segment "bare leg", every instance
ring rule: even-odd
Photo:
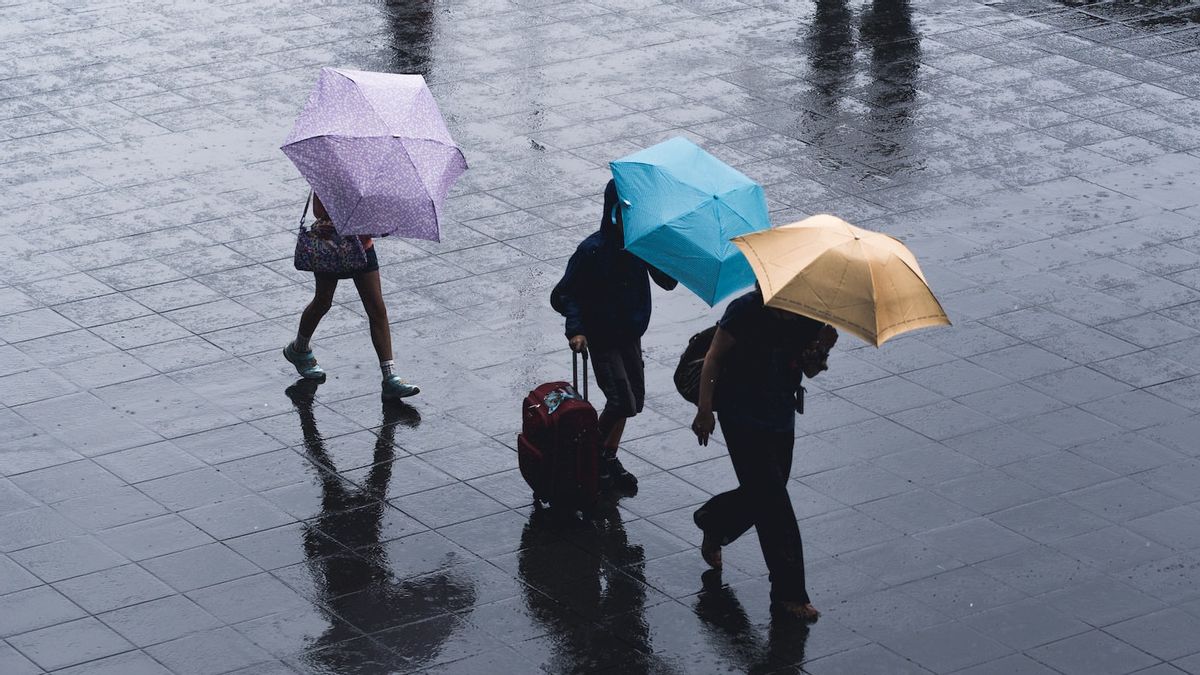
[[[393,360],[393,354],[387,310],[382,294],[379,272],[374,271],[358,275],[353,279],[363,305],[369,319],[371,339],[380,362]]]
[[[601,414],[598,425],[601,437],[603,448],[611,453],[615,453],[619,446],[626,424],[627,417],[616,415],[611,415],[606,411]]]
[[[302,312],[299,325],[299,333],[304,336],[313,336],[320,321],[329,310],[332,305],[338,281],[336,278],[330,278],[316,277],[316,283],[314,297]]]

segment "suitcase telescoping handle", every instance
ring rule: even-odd
[[[583,387],[582,392],[584,400],[588,401],[588,355],[585,350],[582,354],[583,364]],[[580,354],[573,351],[573,384],[577,391],[579,391],[579,360]]]

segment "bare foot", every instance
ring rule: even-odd
[[[820,613],[811,603],[804,603],[788,601],[778,601],[771,603],[771,611],[772,615],[811,623],[818,620]]]
[[[701,546],[701,553],[703,558],[708,565],[714,569],[719,570],[722,568],[722,550],[717,538],[705,532]]]

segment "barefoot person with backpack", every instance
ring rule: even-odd
[[[596,381],[607,399],[598,423],[602,449],[600,472],[602,484],[626,490],[635,490],[637,482],[616,457],[627,419],[642,411],[645,397],[644,370],[640,341],[648,326],[651,313],[650,279],[666,290],[672,290],[678,283],[625,249],[622,220],[615,183],[610,180],[606,186],[600,229],[582,242],[570,259],[563,277],[552,293],[551,302],[554,309],[565,316],[565,334],[573,351],[590,355]]]
[[[771,614],[812,622],[819,614],[812,605],[806,589],[802,542],[787,487],[793,457],[795,413],[803,411],[802,376],[812,377],[827,369],[826,360],[838,334],[832,327],[809,318],[766,306],[758,288],[732,301],[717,326],[700,369],[697,413],[692,428],[701,445],[707,445],[718,418],[740,487],[715,496],[694,513],[694,520],[704,533],[701,552],[706,562],[718,570],[721,566],[721,549],[755,526],[769,574],[771,586]]]

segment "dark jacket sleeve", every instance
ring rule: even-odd
[[[647,268],[651,279],[659,286],[665,290],[671,291],[678,285],[678,281],[651,265],[647,264]]]
[[[551,304],[554,309],[565,317],[565,336],[570,337],[585,334],[583,325],[579,291],[583,286],[590,257],[590,252],[581,248],[574,253],[569,260],[563,276],[551,293]]]

